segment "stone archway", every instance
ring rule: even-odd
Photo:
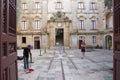
[[[48,24],[47,29],[48,33],[49,35],[48,36],[49,38],[48,43],[50,44],[47,44],[51,47],[57,46],[56,45],[56,43],[60,43],[58,44],[62,46],[70,47],[70,43],[69,45],[70,41],[70,33],[69,33],[71,29],[71,20],[66,16],[64,12],[57,12],[52,14],[55,14],[49,19],[51,20],[48,20],[47,26]]]
[[[111,49],[112,45],[112,36],[108,35],[106,36],[105,37],[105,48],[107,49]]]

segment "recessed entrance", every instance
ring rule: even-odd
[[[112,36],[108,35],[105,37],[105,48],[107,49],[111,49],[112,45]]]
[[[34,49],[40,49],[40,42],[39,37],[35,37],[34,40]]]
[[[59,45],[64,45],[64,29],[56,29],[56,46],[58,42]]]
[[[34,49],[40,49],[40,41],[34,41]]]

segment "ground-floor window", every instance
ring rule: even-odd
[[[22,43],[26,43],[26,37],[22,37]]]
[[[96,43],[96,36],[92,36],[92,42],[93,44]]]

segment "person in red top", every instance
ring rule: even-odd
[[[85,50],[86,46],[85,42],[82,41],[81,46],[82,58],[83,59],[85,55]]]

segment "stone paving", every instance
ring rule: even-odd
[[[81,54],[82,55],[79,49],[68,49],[64,50],[56,49],[57,50],[51,49],[47,49],[46,54],[44,50],[41,50],[41,52],[42,56],[38,56],[40,55],[40,50],[32,50],[33,63],[30,64],[31,68],[32,68],[36,71],[34,71],[30,73],[25,73],[23,67],[23,63],[22,59],[20,62],[18,59],[18,75],[19,79],[17,80],[112,80],[113,71],[113,51],[111,50],[98,49],[91,51],[86,52],[85,57],[84,59],[81,58]],[[22,54],[22,50],[18,50],[18,55],[21,56]]]

